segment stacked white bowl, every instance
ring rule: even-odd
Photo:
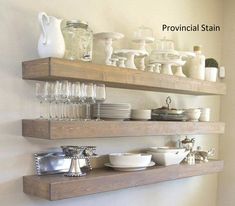
[[[147,120],[151,119],[151,110],[136,109],[132,109],[131,112],[131,119],[136,120]]]
[[[184,159],[187,155],[189,151],[185,151],[185,149],[180,148],[162,147],[150,147],[147,152],[148,153],[152,155],[152,158],[155,163],[159,165],[170,166],[168,165],[180,164]]]
[[[111,164],[112,165],[116,167],[145,167],[149,166],[149,165],[151,161],[152,155],[150,154],[146,154],[124,153],[111,153],[113,154],[109,154],[109,160]]]
[[[201,113],[201,110],[197,108],[193,108],[191,109],[187,109],[184,113],[186,114],[188,121],[198,121],[200,117]]]

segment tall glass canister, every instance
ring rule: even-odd
[[[77,20],[66,20],[65,25],[62,30],[64,37],[66,49],[64,58],[71,60],[73,60],[92,61],[92,53],[93,37],[93,33],[91,29],[89,28],[88,23],[83,21]]]

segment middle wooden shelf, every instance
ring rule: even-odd
[[[223,122],[180,122],[158,121],[60,121],[52,120],[30,119],[23,119],[22,122],[22,135],[25,137],[30,137],[53,140],[60,139],[92,138],[132,137],[146,136],[169,135],[182,135],[209,134],[220,134],[224,133],[225,125]]]

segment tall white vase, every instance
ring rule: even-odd
[[[57,18],[53,16],[49,16],[44,12],[40,12],[38,15],[38,19],[41,26],[42,32],[39,39],[38,44],[38,53],[41,58],[50,57],[64,58],[65,48],[65,44],[63,36],[61,30],[61,19],[57,19]]]

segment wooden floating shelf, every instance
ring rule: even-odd
[[[210,161],[206,163],[199,163],[191,166],[186,164],[176,165],[166,166],[168,167],[156,166],[147,170],[132,172],[124,172],[114,171],[110,169],[95,169],[90,173],[86,176],[82,177],[66,177],[62,174],[58,175],[38,176],[34,175],[30,176],[23,176],[23,189],[25,193],[31,195],[50,200],[58,200],[75,197],[110,191],[156,183],[166,181],[179,179],[188,177],[204,175],[219,172],[223,170],[223,161]]]
[[[64,139],[87,138],[92,138],[125,137],[151,136],[162,135],[192,134],[220,134],[224,133],[225,124],[221,122],[177,122],[155,121],[88,121],[71,121],[37,120],[39,119],[33,120],[22,120],[22,135],[26,137],[30,137],[55,140],[56,139]]]
[[[90,81],[94,82],[105,83],[107,87],[112,87],[130,89],[175,93],[195,95],[222,95],[226,93],[226,87],[224,83],[204,81],[181,77],[173,76],[142,71],[130,69],[90,63],[79,61],[73,61],[55,58],[46,58],[23,62],[22,64],[23,68],[22,74],[24,80],[39,80],[43,81],[60,80],[64,79],[73,81],[77,80],[82,81]]]

